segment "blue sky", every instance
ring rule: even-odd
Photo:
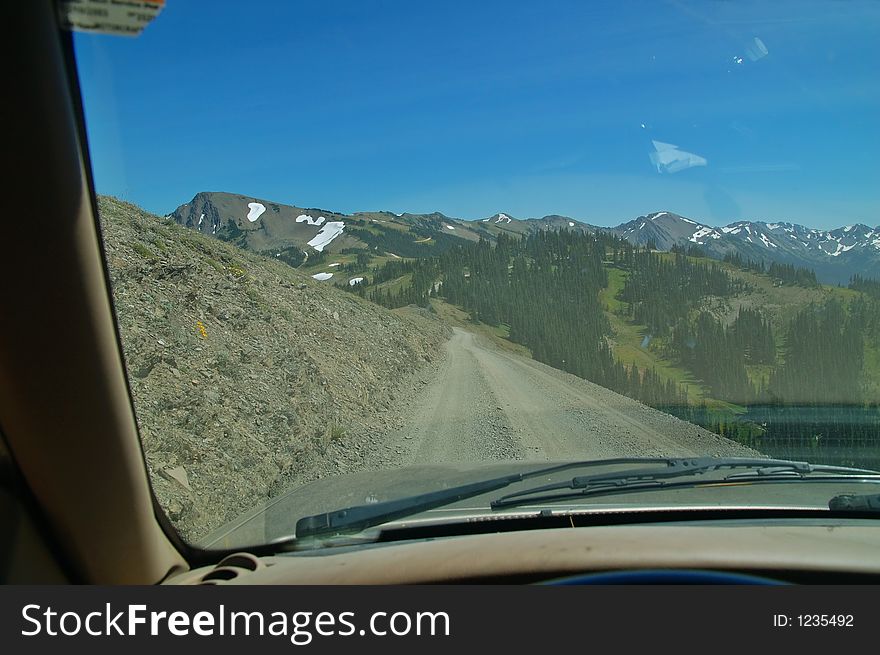
[[[165,9],[138,39],[78,34],[75,39],[97,190],[134,202],[155,213],[168,213],[200,191],[229,191],[284,203],[335,210],[440,211],[459,218],[480,218],[502,211],[520,218],[557,213],[605,226],[653,211],[669,210],[715,225],[741,219],[797,222],[820,228],[859,222],[880,225],[880,79],[880,2],[510,2],[317,1],[245,2],[169,0]],[[649,158],[653,139],[705,158],[707,165],[660,173]]]

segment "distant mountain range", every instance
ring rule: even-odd
[[[745,259],[792,264],[813,269],[821,281],[828,283],[846,283],[853,273],[873,277],[880,277],[880,228],[857,224],[829,230],[819,230],[788,222],[771,223],[747,221],[738,221],[722,227],[712,227],[669,212],[659,212],[640,217],[611,230],[635,244],[644,245],[653,240],[658,249],[666,250],[675,245],[696,245],[714,258],[722,258],[727,254],[739,253]]]
[[[611,232],[637,245],[653,245],[662,251],[676,246],[698,246],[709,256],[720,259],[731,253],[756,261],[786,263],[813,269],[821,281],[832,284],[846,283],[853,274],[880,278],[880,228],[859,224],[828,230],[819,230],[788,222],[773,223],[740,221],[721,227],[715,227],[666,211],[648,214],[614,227],[601,227],[559,215],[522,219],[503,213],[477,220],[456,219],[439,213],[419,214],[380,212],[360,212],[348,215],[319,209],[297,207],[241,195],[219,192],[202,192],[170,214],[177,223],[254,251],[296,262],[315,252],[337,253],[364,250],[387,252],[393,256],[414,257],[431,255],[457,239],[476,240],[483,238],[494,240],[500,233],[525,234],[540,230],[557,229]]]

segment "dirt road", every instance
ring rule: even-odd
[[[716,455],[754,456],[758,453],[700,428],[581,379],[497,347],[468,332],[456,327],[437,372],[417,382],[397,411],[404,416],[402,426],[388,434],[376,434],[364,450],[349,447],[335,452],[338,471],[330,471],[326,484],[292,489],[207,538],[204,544],[256,543],[292,533],[292,517],[327,511],[332,508],[377,501],[369,497],[380,488],[383,500],[441,488],[456,468],[429,466],[486,463],[499,460],[553,461],[621,457]],[[364,475],[338,475],[359,472]]]
[[[726,439],[574,376],[494,346],[480,337],[456,327],[453,336],[447,344],[447,355],[435,379],[426,386],[410,411],[407,423],[392,436],[390,446],[398,456],[400,465],[507,459],[548,460],[607,458],[625,456],[749,455],[755,452]]]

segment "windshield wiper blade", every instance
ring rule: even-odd
[[[776,482],[797,479],[816,473],[828,473],[836,476],[877,475],[876,471],[853,468],[810,464],[806,462],[778,459],[698,457],[666,460],[666,468],[650,468],[586,476],[579,476],[566,481],[540,486],[506,495],[489,504],[494,510],[541,501],[555,501],[579,496],[627,493],[651,489],[666,489],[676,487],[689,487],[730,482],[764,480]],[[675,478],[700,476],[723,469],[739,469],[748,469],[742,472],[698,482],[692,480],[679,484],[672,484],[664,481]],[[546,493],[565,489],[563,493]]]
[[[360,531],[386,522],[432,509],[503,488],[523,480],[577,468],[639,464],[667,464],[676,461],[669,458],[619,458],[604,460],[592,460],[564,463],[486,480],[401,499],[351,507],[301,518],[296,522],[295,535],[297,539],[310,536],[334,534],[344,531]]]
[[[302,518],[297,521],[295,529],[296,538],[323,534],[336,533],[342,530],[361,530],[411,514],[421,512],[505,487],[519,479],[507,477],[488,480],[402,499],[352,507]]]
[[[553,465],[401,499],[351,507],[301,518],[296,522],[295,537],[300,538],[361,530],[503,488],[528,479],[575,469],[640,464],[659,464],[665,466],[599,475],[577,477],[561,483],[546,485],[503,497],[491,504],[493,509],[523,504],[537,500],[555,500],[578,495],[597,495],[603,493],[621,493],[652,488],[678,486],[674,483],[663,483],[664,479],[693,475],[723,468],[746,468],[751,470],[728,476],[731,482],[740,476],[762,477],[768,481],[792,472],[800,476],[810,473],[823,472],[838,474],[879,474],[870,470],[818,465],[787,460],[700,457],[696,458],[625,458],[579,461]],[[543,492],[557,489],[580,489],[577,495],[570,493],[539,496]],[[703,484],[723,482],[722,478],[703,482]],[[688,481],[680,486],[698,486],[694,481]]]
[[[549,503],[580,498],[629,494],[647,491],[700,488],[705,487],[741,486],[747,484],[778,484],[811,482],[833,482],[838,483],[857,476],[851,475],[832,474],[815,476],[794,475],[782,473],[751,477],[726,476],[721,478],[666,480],[644,480],[623,484],[609,484],[577,490],[566,490],[558,493],[531,495],[496,501],[491,505],[493,509],[503,509],[532,504],[543,505]],[[880,483],[880,474],[872,473],[873,478]]]

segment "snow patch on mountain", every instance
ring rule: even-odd
[[[713,228],[703,226],[699,226],[699,229],[688,239],[689,241],[703,245],[703,242],[699,240],[709,236],[714,236],[714,238],[719,238],[719,236],[715,234],[715,232]]]
[[[247,205],[249,209],[247,216],[247,220],[251,222],[255,222],[266,210],[265,206],[262,203],[252,202]]]
[[[854,244],[847,246],[845,246],[837,242],[837,247],[834,253],[827,253],[831,256],[836,257],[843,253],[848,251],[855,247],[858,244]]]
[[[323,251],[323,249],[343,232],[345,224],[340,221],[326,222],[316,236],[306,243],[318,251]]]
[[[304,222],[310,225],[319,226],[326,220],[325,217],[321,216],[314,218],[307,215],[303,214],[296,217],[295,221],[298,223]]]
[[[765,234],[761,233],[760,232],[760,237],[762,242],[766,247],[770,247],[777,248],[778,246],[769,239]]]

